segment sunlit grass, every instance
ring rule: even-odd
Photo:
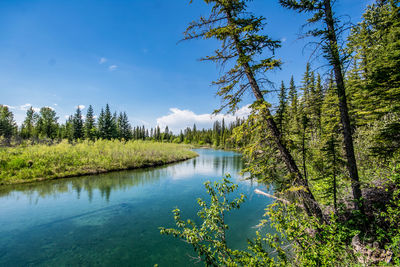
[[[57,178],[99,173],[109,171],[131,169],[161,165],[195,157],[197,154],[184,146],[175,144],[138,141],[121,142],[117,140],[111,141],[103,140],[99,140],[95,142],[90,142],[86,141],[75,144],[70,144],[65,141],[52,146],[44,145],[21,146],[9,148],[0,148],[0,184],[22,183],[31,181]]]

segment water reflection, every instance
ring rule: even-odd
[[[86,177],[70,178],[32,184],[3,187],[0,191],[0,266],[73,266],[77,265],[130,266],[185,266],[192,265],[187,255],[194,255],[192,248],[184,242],[160,235],[158,227],[163,226],[170,227],[174,225],[171,210],[177,207],[182,208],[184,218],[195,218],[198,211],[196,197],[207,197],[203,185],[205,180],[217,181],[226,173],[230,173],[235,180],[240,178],[237,174],[242,168],[241,156],[237,153],[202,149],[197,151],[200,157],[160,168],[118,172]],[[239,191],[247,194],[248,199],[241,209],[227,216],[230,226],[229,242],[239,249],[247,247],[246,238],[254,235],[253,225],[257,225],[264,211],[266,199],[250,193],[254,190],[250,182],[239,182]]]
[[[91,203],[93,196],[93,191],[98,190],[102,198],[108,201],[113,191],[126,190],[130,188],[150,184],[157,182],[163,177],[169,177],[175,180],[187,179],[191,179],[197,175],[221,177],[228,173],[233,174],[239,173],[243,165],[239,154],[232,152],[219,151],[203,149],[196,150],[201,156],[187,161],[160,167],[126,171],[114,172],[103,174],[53,180],[34,183],[8,186],[3,186],[0,190],[0,197],[13,198],[18,198],[22,195],[30,199],[31,204],[37,204],[40,198],[52,196],[56,197],[61,193],[65,193],[76,192],[76,199],[80,199],[85,193]]]

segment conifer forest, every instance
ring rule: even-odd
[[[12,109],[5,103],[0,106],[0,188],[16,184],[124,170],[160,166],[192,159],[194,169],[206,152],[201,149],[239,153],[243,164],[239,169],[241,179],[259,185],[241,194],[243,186],[235,177],[235,173],[221,173],[216,181],[204,181],[205,191],[194,205],[195,212],[188,212],[184,202],[178,202],[168,208],[167,222],[157,226],[156,234],[167,241],[167,234],[189,248],[192,256],[187,256],[187,266],[360,266],[400,266],[400,2],[396,0],[382,0],[366,1],[361,20],[354,24],[337,12],[337,5],[347,5],[344,0],[275,0],[284,11],[305,18],[302,25],[293,26],[301,29],[301,37],[313,50],[300,75],[293,74],[289,79],[273,84],[268,78],[286,67],[279,50],[286,44],[269,34],[268,17],[248,7],[255,1],[239,0],[205,0],[206,13],[191,19],[177,46],[214,45],[213,53],[195,55],[211,67],[217,66],[217,79],[211,82],[221,104],[215,108],[215,114],[231,113],[235,120],[214,120],[211,127],[199,127],[195,122],[177,131],[165,127],[131,124],[128,112],[111,110],[109,103],[102,107],[89,105],[85,110],[79,107],[63,121],[52,107],[28,108],[21,124],[16,122]],[[251,230],[252,238],[242,236],[243,246],[236,246],[230,237],[233,213],[244,212],[238,221],[250,216],[242,210],[255,196],[264,201],[271,200]],[[245,116],[236,116],[236,112],[247,102],[251,112]],[[140,266],[138,262],[132,261],[127,265]],[[0,266],[3,251],[0,242]],[[112,265],[101,261],[98,265]]]

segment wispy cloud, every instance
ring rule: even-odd
[[[20,106],[19,107],[20,110],[28,110],[32,105],[28,103],[26,104],[24,104]]]
[[[99,61],[99,64],[102,64],[107,62],[108,61],[107,58],[103,57],[101,57]]]
[[[85,105],[79,105],[75,107],[78,108],[82,110],[85,108]]]
[[[38,107],[33,107],[33,105],[29,103],[25,103],[27,104],[20,105],[18,108],[18,110],[25,111],[27,111],[31,106],[32,108],[35,112],[39,112],[40,110],[40,108]],[[48,108],[50,108],[54,110],[54,108],[50,107]]]
[[[215,115],[209,114],[197,114],[192,111],[188,110],[182,110],[178,108],[170,108],[170,114],[157,118],[157,123],[162,129],[168,126],[175,134],[187,127],[192,127],[194,123],[198,129],[205,128],[210,128],[215,121],[222,121],[223,118],[226,124],[228,124],[235,121],[237,117],[242,118],[249,116],[251,109],[248,105],[241,108],[234,114],[219,114]]]
[[[111,65],[110,67],[109,65],[109,70],[112,71],[116,70],[118,67],[117,65]]]

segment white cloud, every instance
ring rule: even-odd
[[[109,70],[112,71],[116,70],[118,67],[117,65],[111,65],[110,67],[109,65]]]
[[[170,114],[157,118],[157,123],[162,130],[167,126],[175,133],[177,133],[187,127],[191,127],[196,124],[197,129],[208,128],[212,127],[213,123],[218,120],[218,121],[222,121],[223,118],[226,124],[228,124],[235,121],[237,117],[241,118],[246,117],[250,114],[251,110],[248,105],[241,108],[234,114],[219,114],[215,115],[209,114],[196,114],[192,111],[188,110],[182,110],[178,108],[170,108]]]
[[[15,106],[3,105],[9,109],[16,109],[16,107]]]
[[[40,110],[40,108],[38,107],[33,107],[32,104],[28,103],[21,105],[17,108],[22,111],[27,111],[31,106],[35,112],[39,112]],[[50,107],[48,108],[50,108],[54,110],[54,108]]]
[[[101,57],[99,61],[99,64],[103,64],[103,63],[107,62],[107,58],[103,57]]]
[[[287,40],[286,36],[285,38],[284,36],[282,39],[281,37],[281,42],[286,42]]]
[[[85,105],[79,105],[75,107],[78,108],[81,110],[83,110],[85,107]]]
[[[28,103],[23,105],[22,104],[19,108],[20,110],[24,110],[25,111],[29,109],[32,105]]]

